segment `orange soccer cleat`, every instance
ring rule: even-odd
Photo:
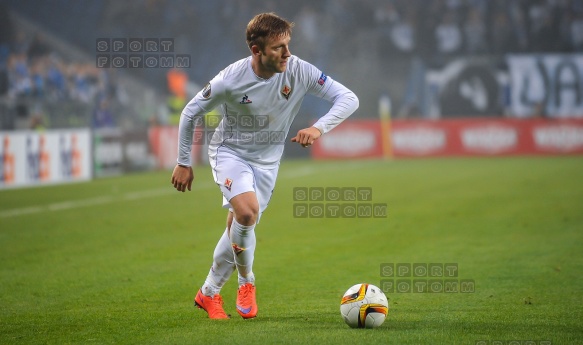
[[[208,313],[210,319],[227,319],[231,317],[226,314],[222,306],[223,302],[222,298],[219,294],[215,294],[213,297],[205,296],[199,288],[199,290],[194,300],[195,306],[204,310]]]
[[[244,318],[247,319],[256,317],[258,309],[256,302],[255,290],[255,286],[251,283],[247,283],[239,287],[236,305],[238,313]]]

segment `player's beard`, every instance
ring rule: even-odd
[[[287,67],[287,61],[285,64],[281,64],[284,62],[281,60],[277,61],[279,62],[274,63],[274,69],[275,69],[277,73],[281,73],[285,72],[285,71]]]
[[[283,61],[280,61],[278,65],[280,72],[281,73],[285,72],[287,68],[287,60]]]
[[[285,64],[281,64],[285,61],[279,58],[275,59],[271,59],[267,58],[263,65],[265,69],[275,73],[284,73],[287,68],[287,59]]]

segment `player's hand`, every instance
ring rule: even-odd
[[[191,192],[191,188],[194,177],[193,171],[192,167],[189,167],[177,165],[174,169],[172,175],[171,182],[178,191],[183,192],[187,189]]]
[[[307,147],[313,144],[315,140],[317,140],[322,134],[318,128],[314,127],[309,127],[298,131],[297,135],[291,139],[292,142],[296,142],[300,144],[304,147]]]

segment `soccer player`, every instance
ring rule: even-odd
[[[225,319],[230,317],[224,311],[220,291],[233,272],[237,268],[239,285],[236,303],[237,312],[244,318],[254,318],[257,314],[253,265],[256,242],[255,227],[267,206],[273,192],[286,136],[306,94],[311,94],[332,103],[330,110],[311,127],[299,130],[291,140],[305,147],[312,145],[319,137],[332,129],[358,109],[359,101],[354,93],[310,64],[291,54],[289,46],[293,24],[273,13],[262,13],[254,17],[248,24],[246,31],[246,40],[252,55],[228,66],[210,81],[185,107],[181,114],[179,126],[179,150],[177,164],[173,171],[171,182],[178,191],[190,190],[194,176],[191,165],[191,148],[195,124],[206,113],[219,106],[223,116],[210,141],[208,153],[214,179],[223,194],[223,207],[229,209],[227,216],[227,226],[214,251],[213,262],[207,278],[195,297],[195,305],[205,310],[211,319]]]

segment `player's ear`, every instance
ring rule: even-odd
[[[258,45],[254,45],[252,46],[251,47],[251,51],[252,55],[259,55],[261,54],[261,50],[259,46]]]

